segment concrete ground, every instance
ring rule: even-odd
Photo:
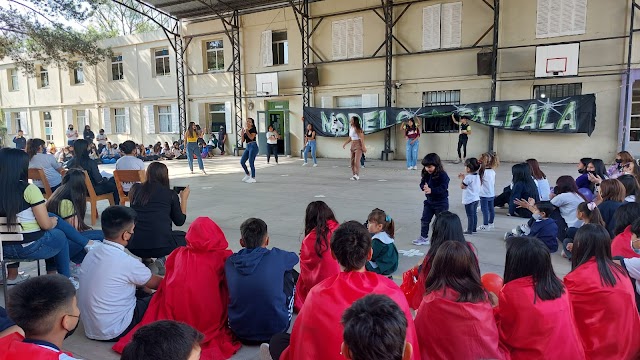
[[[268,225],[271,245],[298,253],[303,235],[304,212],[308,203],[315,200],[323,200],[333,209],[339,221],[354,220],[364,222],[370,211],[378,206],[391,215],[396,225],[396,244],[401,253],[399,267],[393,278],[399,284],[403,272],[421,261],[428,248],[415,246],[410,242],[420,234],[420,220],[424,196],[419,189],[420,171],[408,171],[404,161],[383,162],[374,160],[368,161],[359,181],[351,181],[348,159],[319,159],[319,167],[303,166],[299,158],[280,158],[280,165],[268,165],[264,156],[256,159],[258,183],[247,184],[240,181],[244,175],[236,157],[227,156],[204,161],[209,175],[190,175],[186,161],[165,161],[169,168],[172,186],[191,186],[186,223],[181,229],[186,231],[191,221],[200,216],[209,216],[225,231],[231,250],[239,251],[239,226],[248,217],[261,217]],[[482,273],[493,272],[503,275],[505,252],[503,233],[526,220],[506,216],[506,209],[497,209],[495,230],[475,234],[467,238],[477,246]],[[72,352],[79,358],[95,360],[108,360],[120,358],[110,348],[112,344],[87,340],[81,324],[75,334],[65,341],[65,350]],[[464,170],[461,165],[446,164],[445,169],[452,178],[449,190],[451,210],[459,215],[465,227],[466,218],[456,175]],[[545,164],[541,167],[553,184],[558,176],[576,173],[573,165]],[[570,271],[570,263],[557,253],[551,256],[556,272],[561,278]],[[510,164],[503,164],[497,171],[496,189],[501,189],[510,182]],[[243,347],[232,359],[258,359],[258,347]],[[35,276],[35,263],[23,264],[21,269]],[[105,165],[100,170],[113,171],[113,165]],[[104,201],[98,208],[103,210],[107,205]],[[483,217],[479,213],[479,224]]]

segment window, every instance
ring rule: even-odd
[[[126,122],[125,109],[123,108],[115,108],[114,111],[115,133],[126,133]]]
[[[84,84],[84,78],[83,63],[78,61],[73,69],[73,80],[74,84]]]
[[[114,54],[111,58],[111,64],[112,80],[114,81],[123,80],[124,76],[123,75],[123,61],[122,54]]]
[[[155,76],[166,76],[170,75],[170,64],[169,53],[168,48],[164,48],[160,49],[155,49]]]
[[[223,40],[215,40],[213,41],[209,41],[205,43],[206,49],[206,64],[208,72],[221,71],[225,71],[224,64],[224,55]]]
[[[361,17],[335,21],[332,24],[332,58],[335,60],[351,58],[359,58],[363,57],[363,18]]]
[[[586,32],[587,10],[587,0],[538,0],[537,7],[536,38],[547,38],[563,36],[585,34]]]
[[[53,123],[50,112],[44,112],[42,113],[44,125],[45,141],[50,142],[50,141],[54,141],[53,134]]]
[[[47,88],[49,87],[49,83],[48,70],[44,67],[41,66],[40,68],[39,75],[39,82],[40,88]]]
[[[534,99],[556,98],[574,96],[581,95],[582,91],[582,83],[571,83],[569,84],[562,84],[542,85],[538,85],[534,86],[533,90],[534,94]]]
[[[220,126],[225,126],[225,118],[226,120],[225,111],[225,104],[209,104],[209,117],[211,124],[211,131],[216,132],[220,130]]]
[[[160,133],[171,133],[174,131],[172,127],[172,121],[171,106],[157,106],[158,116],[158,121],[160,129]]]
[[[431,91],[423,92],[423,106],[451,105],[460,105],[460,90],[447,90],[445,91]]]
[[[362,106],[362,96],[360,95],[356,95],[354,96],[342,96],[336,97],[336,107],[339,108],[361,108]]]
[[[629,137],[629,142],[640,142],[640,81],[636,81],[633,85],[631,114],[630,118]]]
[[[16,129],[19,130],[25,130],[23,124],[22,125],[21,113],[19,112],[14,112],[10,114],[13,116],[13,122],[16,126]]]
[[[9,75],[10,91],[18,91],[19,89],[19,85],[18,70],[16,69],[10,69],[9,71]]]
[[[272,41],[273,65],[281,65],[288,64],[288,48],[287,31],[281,31],[279,32],[272,32]]]
[[[433,50],[443,48],[455,48],[461,46],[462,8],[462,2],[455,2],[453,3],[440,4],[429,6],[423,8],[423,42],[422,46],[423,50]]]
[[[83,131],[85,126],[88,125],[87,121],[86,110],[76,110],[76,121],[79,131]]]

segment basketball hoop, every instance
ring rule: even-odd
[[[563,75],[567,71],[567,67],[568,57],[557,57],[555,58],[550,58],[546,59],[546,72],[548,75],[559,76]]]

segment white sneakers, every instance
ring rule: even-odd
[[[317,167],[319,165],[317,163],[313,165],[313,167]]]
[[[357,175],[353,175],[350,179],[350,180],[354,180],[355,181],[359,180],[359,176]]]
[[[309,163],[305,162],[301,165],[304,166],[305,166]]]
[[[249,175],[245,175],[242,180],[242,182],[247,182],[247,179],[248,181],[251,177]]]
[[[426,238],[421,236],[417,239],[412,241],[413,244],[415,245],[422,246],[426,246],[430,245],[430,241]]]
[[[255,178],[250,178],[245,182],[248,183],[255,183],[257,182]]]
[[[417,166],[411,166],[406,169],[408,170],[417,170]]]

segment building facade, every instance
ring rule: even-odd
[[[640,156],[640,105],[639,86],[633,86],[636,76],[632,76],[630,96],[632,127],[623,129],[619,124],[624,115],[625,80],[631,1],[589,0],[504,0],[500,6],[498,66],[496,100],[515,100],[596,93],[597,119],[594,134],[533,133],[496,130],[494,148],[504,161],[519,161],[533,157],[545,162],[576,162],[580,157],[589,156],[611,161],[619,147],[619,131],[629,139],[629,150]],[[0,65],[0,106],[8,120],[8,142],[19,128],[25,129],[29,137],[39,137],[62,146],[67,125],[73,123],[79,128],[88,123],[94,131],[104,128],[110,140],[119,143],[128,138],[145,144],[178,139],[175,55],[163,33],[157,32],[105,40],[102,45],[113,48],[114,57],[96,66],[77,69],[39,68],[34,77],[25,77],[7,58]],[[403,108],[440,104],[464,104],[491,100],[491,75],[478,75],[478,53],[490,50],[493,44],[492,27],[495,12],[482,0],[426,1],[397,0],[395,13],[394,45],[392,106]],[[385,38],[385,22],[380,19],[379,0],[325,0],[311,3],[311,63],[318,67],[319,83],[312,91],[312,106],[338,108],[384,106],[385,58],[379,49]],[[268,124],[275,124],[283,135],[282,152],[296,155],[303,145],[302,98],[302,42],[295,15],[290,7],[240,16],[240,32],[243,115],[256,119],[259,132],[264,133]],[[220,20],[200,19],[182,23],[182,32],[187,44],[185,58],[188,120],[197,122],[208,131],[217,131],[222,124],[230,135],[235,129],[233,109],[233,78],[229,69],[232,59],[232,48]],[[571,77],[535,78],[537,45],[579,42],[579,75]],[[445,159],[456,159],[457,133],[428,133],[421,136],[419,156],[435,151]],[[486,126],[473,124],[468,156],[477,156],[488,149],[489,131]],[[320,138],[318,142],[319,157],[348,157],[348,152],[342,149],[342,139]],[[385,147],[383,131],[366,136],[368,155],[376,158]],[[395,158],[405,158],[404,135],[398,126],[392,129],[391,145]],[[636,47],[631,55],[633,68],[637,66],[640,50]],[[277,73],[277,82],[267,75]]]

